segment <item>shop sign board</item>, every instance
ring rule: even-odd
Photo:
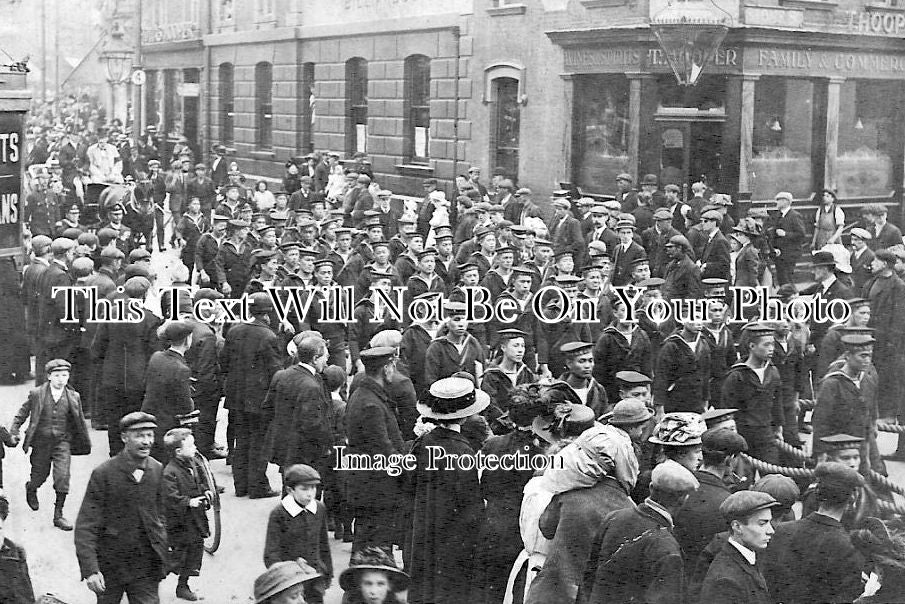
[[[7,256],[21,253],[22,249],[21,233],[24,201],[21,196],[24,143],[23,131],[25,116],[24,112],[9,111],[11,112],[0,112],[0,256]]]

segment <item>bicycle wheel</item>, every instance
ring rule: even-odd
[[[199,452],[196,455],[208,490],[211,494],[211,511],[213,516],[210,528],[210,535],[204,540],[204,548],[207,553],[213,554],[219,549],[221,538],[221,503],[215,479],[211,469],[210,464],[206,457]]]

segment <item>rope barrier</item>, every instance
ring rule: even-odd
[[[893,482],[886,477],[871,469],[869,475],[874,482],[887,488],[901,495],[905,496],[905,488]]]
[[[882,423],[878,422],[877,427],[878,431],[897,433],[901,434],[905,434],[905,425],[897,424]]]
[[[876,502],[877,507],[881,510],[901,515],[905,515],[905,507],[897,503],[888,501],[879,498]]]
[[[754,468],[763,473],[776,474],[780,474],[791,477],[810,478],[814,476],[814,471],[806,468],[795,468],[779,466],[765,462],[744,453],[740,453],[741,457],[752,464]]]
[[[782,452],[802,460],[806,461],[812,458],[802,450],[792,446],[784,441],[778,440],[774,442],[776,445]]]

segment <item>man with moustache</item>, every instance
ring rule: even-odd
[[[126,593],[130,604],[155,604],[159,602],[158,588],[167,571],[167,543],[161,508],[161,481],[163,466],[150,456],[157,424],[155,417],[139,411],[126,415],[120,422],[121,438],[125,446],[122,451],[93,470],[75,525],[75,546],[82,577],[90,590],[96,594],[98,604],[118,604]]]

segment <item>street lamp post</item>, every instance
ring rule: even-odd
[[[125,42],[122,27],[116,21],[110,33],[110,38],[100,55],[104,63],[108,80],[111,87],[111,99],[110,116],[119,117],[125,125],[128,118],[125,96],[121,99],[117,99],[120,89],[124,84],[125,79],[130,75],[134,51],[132,47]]]
[[[651,19],[651,28],[681,86],[695,86],[704,68],[712,61],[720,45],[727,34],[732,21],[730,15],[707,0],[672,0],[669,5]]]

